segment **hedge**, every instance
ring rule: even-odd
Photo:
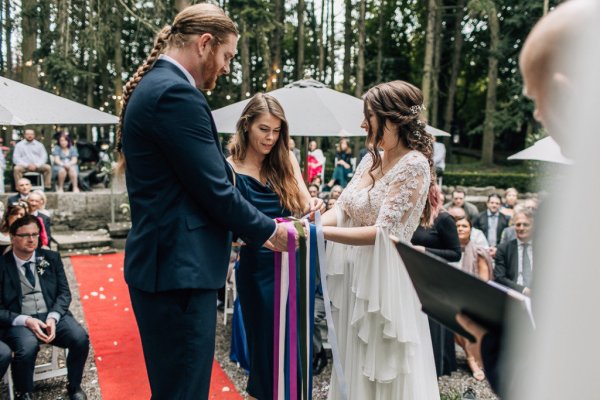
[[[482,187],[493,186],[497,188],[502,188],[515,187],[520,193],[532,192],[536,192],[538,188],[537,182],[539,177],[535,174],[519,172],[497,172],[475,171],[446,171],[443,176],[443,184],[447,186],[467,186]]]

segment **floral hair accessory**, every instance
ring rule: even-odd
[[[415,105],[410,107],[411,114],[416,115],[420,113],[422,111],[426,110],[426,108],[424,104],[420,104],[422,105]]]

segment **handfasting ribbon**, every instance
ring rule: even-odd
[[[274,285],[274,339],[273,341],[274,345],[273,360],[274,364],[273,375],[273,399],[278,399],[279,385],[279,375],[280,368],[279,351],[280,345],[279,341],[280,333],[280,314],[279,312],[281,305],[280,295],[282,291],[281,286],[282,253],[274,252],[275,267],[274,276],[275,274]]]
[[[298,341],[297,294],[296,250],[296,231],[292,224],[288,224],[288,246],[289,268],[289,300],[288,304],[289,310],[288,318],[289,324],[289,364],[290,369],[289,372],[290,379],[289,383],[290,395],[290,400],[297,400],[298,391],[297,386],[298,381],[297,376],[298,349],[297,345]]]
[[[328,330],[328,340],[331,346],[334,369],[338,378],[341,400],[347,400],[348,398],[347,386],[340,359],[339,351],[335,329],[332,316],[330,300],[327,285],[327,273],[325,253],[325,243],[321,219],[321,215],[318,210],[315,214],[315,220],[317,239],[319,265],[320,267],[321,283]]]
[[[309,372],[308,365],[309,367],[308,358],[309,354],[308,341],[308,331],[309,319],[307,319],[309,307],[309,297],[308,290],[309,278],[307,274],[310,270],[310,263],[309,244],[309,230],[305,230],[305,223],[302,221],[295,221],[294,224],[299,235],[299,261],[298,265],[299,291],[298,295],[299,301],[299,312],[297,316],[299,323],[299,339],[298,343],[300,358],[300,373],[301,387],[300,398],[304,400],[308,399],[308,386],[306,378]]]

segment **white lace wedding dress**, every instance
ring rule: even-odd
[[[336,203],[338,227],[377,226],[376,243],[372,246],[351,246],[327,242],[327,280],[331,298],[334,323],[350,400],[426,400],[439,399],[439,394],[428,323],[404,266],[388,235],[392,234],[408,242],[418,225],[425,204],[430,182],[429,164],[421,152],[411,151],[402,158],[371,189],[371,184],[360,187],[363,175],[367,174],[372,164],[372,157],[367,154],[357,169],[351,181]],[[341,399],[338,381],[334,371],[330,387],[329,399]]]

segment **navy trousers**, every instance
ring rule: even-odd
[[[5,343],[0,341],[0,378],[2,378],[6,372],[9,366],[12,359],[12,350]]]
[[[217,290],[207,289],[186,289],[152,293],[141,291],[130,286],[129,291],[141,338],[147,371],[152,394],[151,400],[197,400],[208,399],[215,344]]]
[[[14,326],[7,329],[4,340],[14,352],[14,358],[12,362],[12,370],[16,392],[21,393],[33,392],[33,374],[40,343],[35,335],[29,328],[22,326]],[[56,327],[56,336],[51,344],[62,348],[68,348],[69,352],[66,362],[69,389],[75,390],[80,387],[86,360],[89,352],[89,339],[87,333],[71,315],[63,315]],[[45,315],[40,315],[38,319],[45,321]]]

